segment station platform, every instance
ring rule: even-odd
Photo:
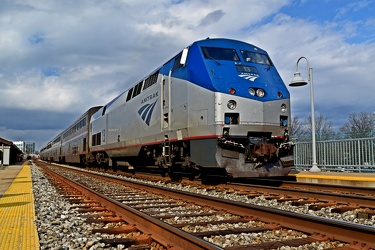
[[[36,218],[35,215],[34,199],[32,187],[31,170],[27,160],[25,163],[17,165],[4,166],[0,168],[0,249],[8,250],[19,249],[25,249],[29,250],[40,249],[38,235],[36,226],[34,222]]]
[[[375,187],[375,173],[364,173],[342,172],[319,172],[299,171],[301,172],[292,173],[288,175],[296,176],[298,182],[318,183],[322,184],[343,185],[347,186],[370,187]]]

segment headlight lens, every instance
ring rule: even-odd
[[[264,98],[264,94],[265,94],[263,89],[257,89],[256,93],[258,97],[262,98],[263,96]]]
[[[255,90],[253,88],[249,88],[248,90],[250,94],[250,95],[255,96]]]
[[[287,111],[287,107],[286,104],[283,103],[281,106],[281,111],[285,113]]]
[[[236,101],[232,100],[229,100],[227,104],[227,107],[232,110],[234,110],[235,109],[237,105]]]
[[[252,88],[248,88],[248,90],[250,94],[251,95],[253,96],[257,96],[261,98],[264,97],[265,93],[266,92],[262,89]]]

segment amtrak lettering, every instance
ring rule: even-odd
[[[142,100],[141,99],[141,104],[142,104],[155,98],[158,97],[158,92],[154,93],[146,97]]]

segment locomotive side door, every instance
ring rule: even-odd
[[[180,68],[185,67],[187,59],[189,48],[184,48],[182,52],[177,55],[174,60],[172,67],[169,71],[169,73],[167,77],[163,74],[161,81],[161,91],[162,95],[161,110],[162,110],[161,117],[161,125],[162,131],[169,130],[171,129],[172,119],[171,114],[172,116],[172,107],[171,103],[172,97],[172,87],[172,78],[171,76],[173,71],[174,71]]]
[[[171,72],[173,71],[170,71],[168,77],[163,76],[161,80],[161,91],[162,95],[161,110],[162,110],[161,115],[161,126],[162,130],[168,130],[170,129],[171,115]]]

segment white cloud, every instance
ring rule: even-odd
[[[365,111],[375,104],[372,100],[373,87],[371,70],[375,67],[375,49],[372,35],[364,34],[360,27],[365,27],[366,31],[375,29],[374,19],[351,20],[349,14],[353,11],[360,11],[369,7],[370,1],[362,1],[352,6],[343,6],[336,17],[320,23],[293,17],[280,11],[285,6],[301,8],[308,5],[308,0],[299,4],[292,0],[274,1],[237,0],[231,1],[202,0],[184,1],[123,0],[93,1],[89,0],[75,1],[71,0],[61,1],[17,0],[19,1],[0,1],[0,98],[5,108],[25,109],[29,114],[33,112],[68,112],[77,116],[91,106],[105,104],[128,87],[165,62],[193,41],[210,37],[225,37],[247,41],[268,51],[286,84],[292,79],[297,59],[301,56],[307,57],[314,69],[314,78],[316,111],[322,113],[340,110],[347,113]],[[292,97],[292,111],[299,115],[309,116],[309,87],[290,89]],[[307,80],[307,68],[305,62],[300,62],[300,71]],[[364,37],[365,41],[348,42],[347,41]],[[361,100],[366,100],[367,106]],[[16,130],[17,124],[13,124]]]

